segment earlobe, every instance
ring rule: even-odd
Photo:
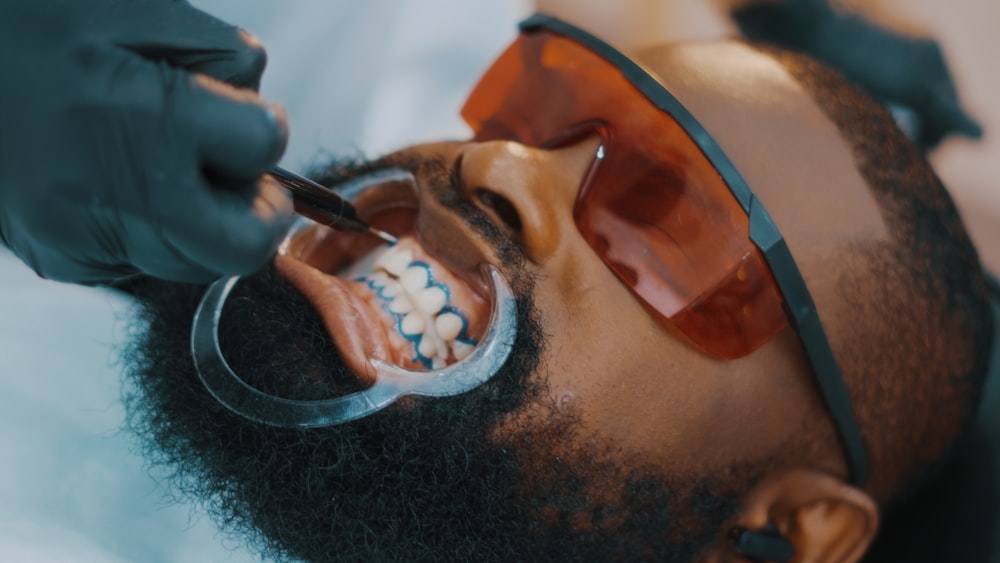
[[[848,563],[859,561],[875,537],[879,524],[878,507],[869,495],[839,479],[818,471],[798,469],[779,472],[758,483],[747,496],[740,514],[729,523],[730,528],[758,531],[775,531],[792,546],[793,554],[789,560],[796,563]],[[721,559],[747,561],[739,555],[731,544],[719,549],[729,550],[730,556]]]

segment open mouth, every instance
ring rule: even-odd
[[[344,363],[368,387],[348,395],[313,401],[292,400],[267,394],[247,384],[229,365],[221,351],[218,329],[222,310],[239,276],[219,279],[208,287],[195,313],[191,333],[191,352],[197,374],[209,393],[222,405],[245,419],[280,427],[315,428],[340,424],[368,416],[409,395],[440,397],[465,393],[487,382],[500,371],[513,349],[517,331],[517,305],[512,289],[500,270],[484,258],[491,253],[484,243],[476,244],[472,233],[461,234],[463,221],[449,215],[436,216],[423,230],[416,182],[408,171],[396,170],[395,180],[387,182],[384,175],[367,175],[364,182],[347,181],[359,187],[355,194],[345,194],[374,227],[396,234],[401,240],[389,249],[374,235],[335,231],[303,219],[282,245],[274,261],[277,268],[316,308]]]
[[[275,261],[277,268],[316,308],[328,333],[348,367],[366,383],[375,383],[375,373],[370,360],[375,359],[410,370],[439,370],[466,359],[487,332],[494,298],[480,268],[470,271],[455,271],[446,264],[487,262],[483,256],[455,258],[438,246],[433,251],[422,244],[418,224],[419,203],[415,185],[405,182],[388,182],[371,186],[352,198],[359,212],[369,223],[398,237],[399,243],[388,245],[368,234],[334,230],[305,220],[291,236]]]

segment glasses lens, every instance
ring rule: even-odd
[[[603,136],[605,158],[597,162],[581,189],[574,210],[577,227],[590,246],[665,327],[713,357],[741,358],[766,342],[787,325],[780,293],[762,255],[748,237],[748,217],[720,175],[681,126],[669,114],[652,103],[610,62],[577,42],[546,31],[523,33],[484,75],[461,112],[479,140],[512,140],[541,148],[566,137],[568,131],[595,130]]]

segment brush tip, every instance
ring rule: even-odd
[[[397,243],[398,239],[394,236],[386,232],[376,229],[372,227],[369,227],[368,232],[376,236],[386,242],[393,245]]]

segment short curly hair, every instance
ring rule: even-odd
[[[805,56],[769,46],[755,46],[778,61],[814,99],[851,148],[858,169],[871,189],[892,236],[887,242],[849,248],[862,265],[842,274],[838,281],[844,305],[862,329],[843,336],[836,351],[870,457],[872,473],[868,489],[884,508],[896,504],[934,473],[972,419],[987,371],[994,329],[987,280],[977,255],[950,195],[919,148],[907,139],[883,106],[859,90],[847,87],[845,79],[829,68]]]

